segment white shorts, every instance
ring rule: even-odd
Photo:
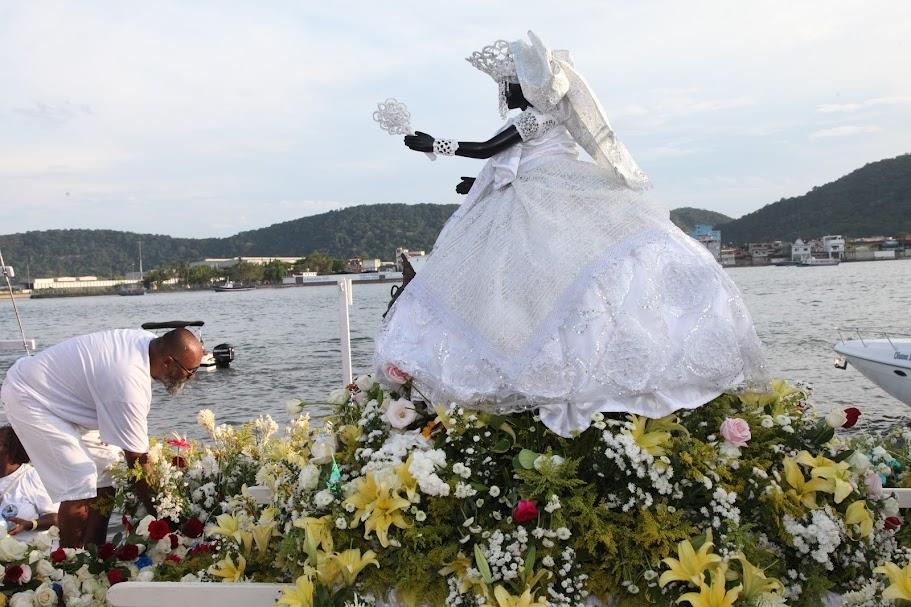
[[[19,438],[50,497],[55,502],[80,500],[97,497],[97,488],[113,486],[113,480],[107,468],[122,458],[121,448],[101,442],[98,430],[92,430],[61,419],[29,396],[5,381],[2,390],[2,400],[7,418]]]

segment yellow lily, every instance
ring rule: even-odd
[[[456,576],[459,592],[461,594],[466,594],[471,589],[475,587],[482,589],[485,587],[482,581],[468,576],[468,570],[473,566],[473,562],[460,551],[454,560],[438,571],[438,574],[444,578],[452,574]]]
[[[362,429],[356,425],[350,424],[348,425],[344,425],[339,428],[339,437],[343,443],[348,446],[356,446],[358,438],[362,435]]]
[[[408,500],[415,504],[418,500],[419,493],[416,480],[410,472],[409,467],[414,456],[410,455],[406,461],[395,467],[395,471]]]
[[[870,512],[867,508],[864,500],[859,500],[854,502],[847,508],[844,521],[846,525],[856,525],[860,538],[865,538],[873,532],[874,522]]]
[[[686,593],[677,599],[676,603],[689,602],[692,607],[732,607],[740,594],[743,587],[739,585],[730,590],[726,590],[726,566],[721,566],[711,574],[712,580],[711,586],[707,586],[704,582],[700,584],[698,593],[694,592]]]
[[[662,588],[672,581],[683,581],[698,587],[704,583],[704,572],[716,566],[722,559],[719,555],[712,553],[713,547],[711,530],[709,531],[705,541],[697,552],[689,540],[681,541],[678,545],[678,559],[667,557],[662,561],[668,568],[659,579],[659,584]]]
[[[805,507],[813,509],[817,508],[816,493],[820,491],[825,491],[829,485],[824,479],[812,479],[808,481],[804,478],[803,474],[796,460],[790,457],[786,457],[783,464],[785,480],[792,487],[786,493],[796,501],[803,504]]]
[[[776,405],[783,400],[796,393],[800,393],[800,390],[791,386],[784,380],[773,380],[771,383],[771,390],[768,392],[748,392],[740,395],[741,400],[746,404],[751,405],[758,408],[762,408],[768,405]],[[780,413],[776,408],[772,414]]]
[[[742,569],[742,594],[747,601],[752,601],[764,593],[777,592],[782,592],[784,588],[781,582],[775,578],[767,578],[763,570],[751,564],[743,553],[739,553],[734,559],[741,561]]]
[[[209,529],[209,535],[217,534],[223,537],[233,537],[237,542],[241,542],[242,534],[240,527],[240,522],[238,518],[230,514],[221,514],[216,517],[216,525]]]
[[[355,516],[351,523],[352,528],[358,526],[361,521],[365,522],[365,531],[364,538],[369,539],[371,533],[375,531],[378,539],[384,548],[389,546],[388,531],[392,525],[402,529],[409,527],[402,515],[405,510],[411,505],[409,501],[395,493],[389,488],[377,483],[373,474],[368,474],[366,478],[362,479],[358,482],[356,493],[350,496],[345,502],[355,507]]]
[[[359,573],[369,565],[374,565],[379,568],[379,564],[376,558],[376,553],[370,550],[362,555],[360,549],[350,549],[340,553],[333,554],[329,557],[337,567],[337,571],[341,574],[345,586],[352,586]]]
[[[305,530],[307,543],[312,544],[314,551],[318,545],[326,552],[331,552],[334,548],[334,543],[331,530],[335,527],[330,514],[319,518],[311,517],[296,519],[293,523],[294,526]]]
[[[889,578],[890,586],[883,591],[882,598],[885,600],[894,600],[899,599],[911,601],[911,563],[908,563],[903,569],[893,563],[889,562],[874,569],[874,573],[880,573],[884,574]]]
[[[481,607],[546,607],[546,602],[544,598],[538,598],[532,595],[529,587],[519,596],[515,596],[511,594],[502,586],[498,585],[494,590],[495,604],[488,601]]]
[[[632,436],[639,447],[654,457],[659,457],[665,454],[665,450],[664,446],[671,437],[671,432],[664,430],[653,430],[654,426],[653,421],[658,421],[635,415],[630,415],[629,418],[632,423],[632,428],[623,432]]]
[[[812,457],[808,451],[801,451],[797,457],[797,462],[811,467],[811,477],[822,479],[827,483],[825,491],[833,494],[835,503],[839,504],[853,492],[854,488],[850,481],[851,477],[850,466],[849,462],[836,462],[822,456]]]
[[[233,561],[230,555],[209,567],[209,573],[215,576],[222,578],[222,582],[239,582],[243,577],[246,565],[246,560],[242,555],[238,555],[238,561],[236,565]]]
[[[294,587],[284,587],[282,596],[278,599],[277,604],[289,607],[313,607],[314,584],[308,575],[303,575],[297,578],[297,579]]]

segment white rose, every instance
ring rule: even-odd
[[[334,455],[336,447],[335,442],[335,436],[325,432],[318,435],[311,448],[311,461],[316,464],[321,465],[329,463],[332,459]]]
[[[154,570],[150,567],[146,567],[139,572],[135,577],[134,581],[144,582],[148,582],[154,580]]]
[[[91,607],[94,602],[94,596],[90,594],[85,594],[78,597],[73,597],[67,601],[67,607]]]
[[[28,545],[17,540],[12,536],[7,535],[0,540],[0,561],[6,562],[23,560],[28,551]],[[0,525],[1,528],[6,525]]]
[[[335,501],[333,494],[327,488],[318,492],[314,496],[314,501],[315,505],[319,508],[325,508],[331,504]]]
[[[79,596],[81,594],[80,581],[75,576],[67,575],[60,582],[64,596],[68,598]]]
[[[895,497],[891,497],[883,501],[883,512],[886,517],[893,516],[898,516],[899,512],[899,507],[898,502]]]
[[[871,463],[868,457],[863,453],[859,451],[855,451],[848,460],[848,461],[851,466],[858,474],[863,474],[872,467]]]
[[[285,407],[288,414],[292,417],[299,416],[303,409],[303,401],[299,399],[293,399],[285,401]]]
[[[38,575],[47,578],[51,578],[55,579],[59,578],[62,573],[57,570],[50,562],[45,559],[40,559],[35,566],[35,570]]]
[[[81,587],[82,593],[90,595],[94,595],[101,586],[95,578],[88,578],[82,582]]]
[[[34,605],[38,607],[49,607],[56,604],[58,599],[57,594],[49,584],[45,582],[36,589],[33,598]]]
[[[36,534],[31,543],[34,548],[43,552],[49,552],[53,544],[54,538],[50,536],[50,529],[46,532],[40,532]],[[51,528],[56,530],[56,527]]]
[[[35,563],[39,561],[48,555],[44,552],[39,550],[34,549],[29,552],[28,561],[30,565]]]
[[[198,582],[199,578],[193,574],[189,573],[188,573],[179,580],[183,583]]]
[[[327,399],[328,403],[335,405],[343,405],[349,400],[350,393],[346,388],[342,388],[331,391]]]
[[[371,373],[366,375],[358,376],[354,381],[355,385],[363,392],[366,392],[370,390],[375,382],[374,376]]]
[[[9,607],[33,607],[34,605],[33,599],[35,592],[32,590],[25,590],[27,591],[20,592],[12,596],[9,603]]]
[[[825,416],[826,423],[832,428],[836,429],[841,428],[847,421],[847,417],[843,409],[834,409]]]
[[[148,530],[150,523],[156,520],[152,515],[147,515],[139,522],[134,532],[144,538],[149,538],[149,530]]]
[[[308,491],[313,490],[318,485],[320,470],[315,466],[311,464],[303,466],[299,475],[298,485],[301,490]]]
[[[393,427],[399,429],[404,429],[416,420],[416,413],[412,402],[406,399],[399,399],[390,402],[385,414],[386,421]]]

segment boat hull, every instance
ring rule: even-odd
[[[869,340],[849,340],[835,343],[834,350],[863,375],[893,397],[911,407],[911,340],[867,339]]]

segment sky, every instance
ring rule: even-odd
[[[380,130],[371,117],[377,103],[392,96],[408,104],[415,129],[462,141],[485,140],[500,127],[495,83],[463,60],[473,51],[498,39],[515,40],[531,29],[551,48],[566,48],[604,105],[613,127],[654,183],[651,195],[667,207],[694,206],[737,216],[835,179],[867,163],[911,152],[911,3],[904,0],[698,1],[426,2],[379,2],[83,1],[6,0],[0,3],[0,234],[58,228],[101,228],[189,237],[223,236],[352,205],[374,203],[457,203],[456,182],[481,170],[481,161],[446,157],[432,163]]]

